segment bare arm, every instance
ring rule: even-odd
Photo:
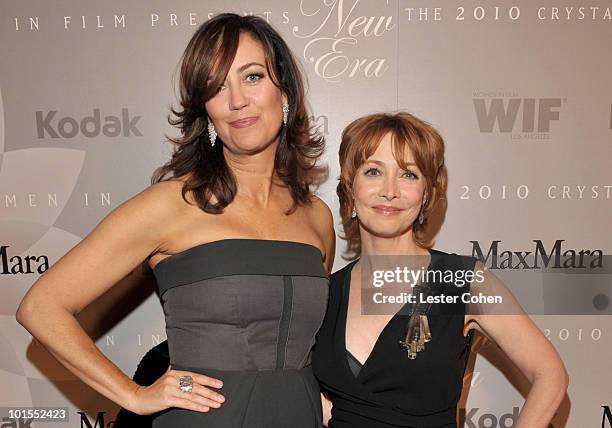
[[[322,393],[321,394],[322,409],[323,417],[323,424],[324,426],[328,426],[329,421],[331,418],[331,414],[332,404],[330,400]]]
[[[151,386],[145,394],[139,394],[145,391],[125,375],[119,368],[103,355],[76,320],[75,315],[113,286],[163,245],[166,234],[173,217],[177,215],[178,207],[168,196],[176,190],[170,186],[179,186],[175,183],[157,183],[119,206],[98,224],[90,234],[60,259],[35,282],[23,299],[16,314],[17,320],[53,355],[80,379],[106,397],[125,408],[141,414],[152,413],[172,405],[200,410],[204,409],[205,400],[200,400],[200,406],[196,403],[186,403],[184,398],[171,399],[170,395],[164,393],[163,383],[171,384],[173,379],[160,379],[160,384]],[[194,377],[194,381],[205,383],[204,377]]]
[[[333,225],[333,216],[331,210],[324,201],[317,197],[313,197],[313,203],[315,210],[315,219],[317,231],[323,243],[325,251],[325,258],[324,263],[328,273],[332,272],[335,255],[335,233]]]
[[[329,207],[320,198],[315,198],[317,210],[317,222],[319,233],[324,244],[325,250],[325,258],[324,263],[328,273],[332,272],[335,255],[335,231],[333,225],[333,216]],[[324,426],[326,427],[331,417],[332,402],[321,392],[322,413]]]
[[[476,322],[479,329],[496,342],[506,354],[528,379],[532,385],[517,422],[516,428],[530,427],[529,428],[548,427],[565,394],[569,380],[565,367],[558,353],[540,330],[527,315],[513,310],[511,314],[506,315],[478,314],[472,316],[472,321]],[[495,294],[503,294],[505,298],[512,298],[505,286],[493,275],[488,270],[486,276],[487,286],[496,291]],[[482,263],[478,262],[474,270],[484,269]],[[509,306],[504,307],[508,310]]]

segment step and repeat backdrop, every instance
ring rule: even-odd
[[[406,110],[432,123],[445,136],[449,183],[446,212],[439,216],[435,249],[476,256],[503,278],[506,272],[541,273],[544,284],[541,304],[529,314],[561,354],[570,374],[569,390],[553,423],[554,427],[612,427],[612,322],[610,263],[606,256],[612,249],[612,55],[612,4],[608,1],[529,0],[480,2],[465,0],[262,0],[242,1],[190,0],[141,2],[56,0],[21,0],[0,2],[0,407],[66,406],[70,421],[49,426],[94,427],[111,426],[118,408],[63,369],[15,320],[14,314],[23,295],[42,273],[91,231],[100,220],[120,204],[149,185],[152,172],[169,158],[172,148],[164,136],[178,133],[167,122],[170,105],[176,105],[177,63],[195,28],[216,14],[227,11],[264,17],[281,33],[301,63],[308,80],[308,98],[314,126],[327,138],[327,151],[321,162],[329,166],[329,179],[316,190],[332,209],[338,233],[341,227],[335,188],[339,174],[337,153],[342,129],[353,119],[372,112]],[[139,268],[78,316],[101,351],[131,377],[140,358],[153,346],[166,339],[163,312],[152,279]],[[459,419],[466,427],[513,427],[530,385],[494,344],[479,336],[469,363]],[[345,265],[345,242],[338,239],[334,271]],[[5,415],[0,426],[22,426]]]

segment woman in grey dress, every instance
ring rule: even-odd
[[[84,239],[40,277],[25,296],[17,312],[17,319],[63,364],[94,389],[126,409],[140,415],[154,414],[154,427],[252,427],[321,427],[320,393],[310,367],[312,346],[325,312],[328,294],[328,273],[333,263],[334,239],[332,216],[327,206],[310,192],[316,162],[323,150],[323,139],[311,133],[300,72],[285,42],[271,26],[258,17],[220,14],[197,29],[183,54],[180,75],[180,106],[171,122],[181,130],[172,159],[155,173],[152,185],[115,209]],[[73,316],[146,260],[156,276],[166,319],[170,366],[159,379],[147,387],[136,384],[100,352]]]

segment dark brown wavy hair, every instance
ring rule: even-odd
[[[427,238],[428,215],[440,201],[445,201],[447,186],[447,172],[444,160],[444,141],[438,132],[429,124],[406,112],[378,113],[362,117],[349,124],[342,133],[339,155],[341,174],[337,189],[344,233],[341,237],[347,241],[347,256],[357,257],[361,251],[361,244],[358,218],[352,218],[353,202],[352,189],[354,178],[358,170],[377,149],[384,136],[390,132],[392,139],[392,151],[399,165],[403,168],[407,168],[406,161],[409,151],[413,154],[415,163],[423,175],[427,198],[422,210],[425,217],[423,224],[413,222],[413,234],[418,245],[428,249],[432,244]]]
[[[247,33],[260,43],[265,53],[267,70],[274,84],[287,96],[289,107],[288,123],[281,128],[279,144],[276,151],[274,166],[276,174],[288,188],[293,200],[293,205],[287,213],[293,212],[299,204],[310,203],[312,179],[320,169],[315,165],[324,150],[324,139],[311,128],[305,103],[304,84],[298,64],[284,40],[273,27],[260,17],[224,13],[214,17],[200,26],[189,42],[181,58],[179,91],[180,109],[171,108],[172,115],[167,118],[170,124],[179,128],[181,135],[177,138],[167,137],[175,146],[171,160],[154,171],[151,184],[188,175],[183,185],[182,196],[184,200],[187,192],[192,192],[199,207],[207,213],[218,214],[234,199],[237,189],[235,177],[225,161],[221,144],[211,145],[207,130],[208,115],[204,104],[213,97],[225,79],[237,51],[240,34]],[[213,195],[217,203],[210,202]]]

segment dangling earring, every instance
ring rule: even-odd
[[[351,217],[353,219],[357,218],[357,213],[355,208],[353,205]]]
[[[213,123],[212,123],[209,118],[208,123],[208,133],[210,141],[212,147],[214,147],[217,136],[217,133]]]
[[[423,200],[422,206],[418,217],[418,222],[421,226],[422,225],[425,219],[425,217],[423,213],[423,209],[426,202],[426,196]]]
[[[286,127],[288,119],[289,107],[288,103],[284,102],[283,103],[282,107],[283,119],[283,123]]]

